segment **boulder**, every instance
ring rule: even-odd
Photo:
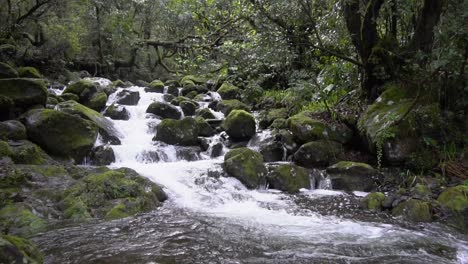
[[[192,102],[198,105],[198,103],[197,103],[189,98],[188,98],[184,96],[179,96],[177,97],[171,101],[171,104],[177,106],[179,106],[181,102],[188,101]]]
[[[200,160],[200,158],[201,148],[197,146],[191,146],[187,147],[178,147],[176,150],[176,155],[179,161],[180,160],[191,161],[195,161]]]
[[[0,157],[11,157],[13,154],[12,150],[8,143],[2,140],[0,140]]]
[[[308,169],[291,164],[284,164],[276,167],[270,172],[268,173],[267,180],[270,188],[276,189],[290,193],[298,193],[301,188],[310,189],[311,185],[309,173]]]
[[[216,158],[222,155],[223,153],[223,149],[224,147],[222,143],[220,142],[217,143],[213,145],[209,148],[210,157],[212,158]]]
[[[188,76],[184,76],[180,81],[180,85],[185,86],[198,84],[196,85],[205,84],[209,80],[206,78],[201,76],[187,75]]]
[[[99,92],[94,94],[90,101],[86,103],[86,106],[98,112],[100,112],[106,107],[106,103],[108,98],[105,92]]]
[[[114,120],[128,120],[130,119],[130,115],[125,107],[123,106],[113,104],[108,107],[107,108],[104,113],[104,116],[107,116]]]
[[[201,117],[205,119],[216,119],[216,118],[212,111],[208,108],[204,108],[196,111],[196,115],[197,117]]]
[[[39,79],[43,78],[39,71],[36,68],[32,67],[21,67],[19,68],[18,69],[18,73],[19,77],[26,78],[34,78]]]
[[[204,119],[200,117],[196,117],[195,119],[197,123],[198,127],[198,135],[204,137],[210,137],[217,133],[216,132],[211,126],[211,125],[206,122],[205,119]]]
[[[352,131],[344,125],[328,124],[323,121],[313,119],[308,116],[306,111],[304,112],[293,116],[288,119],[287,122],[289,128],[293,134],[297,142],[302,143],[324,139],[325,140],[331,140],[339,142],[344,144],[350,141],[352,137]]]
[[[114,162],[115,162],[115,155],[113,149],[109,146],[105,145],[101,145],[93,148],[90,156],[91,164],[95,166],[104,166],[109,165]]]
[[[243,103],[238,100],[224,100],[217,102],[217,110],[221,112],[225,115],[229,115],[231,111],[236,110],[243,110],[248,112],[250,111],[250,107]]]
[[[286,154],[286,149],[281,142],[274,141],[270,141],[260,147],[260,153],[262,154],[264,162],[270,162],[281,161],[285,160]]]
[[[392,211],[393,216],[400,216],[407,220],[415,222],[430,222],[432,218],[430,203],[419,200],[414,199],[410,199],[398,204]]]
[[[16,120],[6,120],[8,121],[0,122],[0,139],[7,140],[20,140],[25,139],[27,138],[25,126],[20,122]]]
[[[17,78],[18,76],[18,72],[12,67],[6,63],[2,62],[0,62],[0,79],[9,78]]]
[[[71,93],[64,93],[58,97],[61,99],[63,100],[61,101],[67,101],[72,100],[78,102],[80,101],[80,99],[78,95]]]
[[[265,129],[269,127],[275,120],[280,119],[287,119],[289,115],[289,111],[285,108],[281,108],[277,109],[273,109],[261,112],[259,118],[259,126],[263,129]]]
[[[66,158],[72,158],[77,162],[81,162],[93,146],[98,134],[98,128],[93,122],[83,119],[78,116],[59,111],[46,109],[44,110],[32,110],[26,113],[24,120],[27,130],[28,137],[34,142],[51,154],[60,156]]]
[[[224,160],[224,167],[228,175],[237,179],[244,184],[247,188],[251,189],[255,189],[264,182],[264,179],[267,173],[266,167],[263,163],[263,159],[261,154],[250,149],[246,148],[239,148],[230,151],[225,155]]]
[[[313,168],[319,166],[326,166],[335,161],[340,159],[343,152],[342,145],[337,142],[322,140],[307,143],[303,145],[295,152],[293,157],[293,161],[299,165],[309,168]]]
[[[185,94],[183,93],[185,97],[186,97],[192,100],[198,95],[197,91],[192,91],[190,92]]]
[[[162,93],[164,92],[164,83],[162,81],[158,80],[154,80],[145,88],[145,92]]]
[[[444,190],[439,196],[437,200],[442,207],[443,208],[448,211],[446,214],[447,215],[446,220],[451,224],[460,229],[466,233],[468,233],[468,185],[457,185],[459,186],[450,187]]]
[[[382,204],[385,200],[386,199],[385,194],[384,194],[380,192],[372,192],[365,196],[361,202],[362,207],[368,210],[375,211],[381,211],[383,207]]]
[[[223,100],[227,100],[238,99],[240,98],[241,90],[233,84],[226,82],[225,81],[217,91],[221,96]]]
[[[164,93],[163,98],[165,102],[170,102],[176,98],[174,95],[170,94],[165,94]]]
[[[14,236],[6,235],[0,235],[0,263],[44,263],[43,255],[35,244],[24,238]]]
[[[188,117],[181,120],[168,119],[164,119],[156,128],[156,135],[153,140],[161,141],[168,144],[173,145],[180,145],[185,146],[198,145],[198,125],[196,120],[190,117]]]
[[[121,90],[117,95],[117,99],[118,98],[116,101],[117,104],[126,105],[137,105],[140,99],[140,96],[138,91]]]
[[[69,85],[63,92],[63,94],[71,93],[77,95],[79,99],[77,102],[84,103],[88,102],[97,91],[98,87],[97,84],[96,84],[89,80],[83,80],[83,79]]]
[[[222,126],[233,141],[240,141],[249,140],[256,132],[256,126],[254,117],[249,113],[243,110],[233,110],[227,117],[224,121]]]
[[[275,119],[268,128],[273,129],[286,129],[288,128],[287,121],[286,119],[278,118],[279,119]]]
[[[179,96],[179,88],[176,86],[169,86],[167,90],[167,94],[168,94],[172,95],[176,97]]]
[[[180,106],[185,116],[191,116],[195,115],[195,112],[198,107],[198,105],[190,101],[184,101],[180,103]]]
[[[120,133],[116,129],[111,121],[107,119],[101,114],[89,108],[74,101],[66,101],[56,105],[56,110],[70,114],[80,116],[80,117],[91,121],[97,126],[102,137],[105,143],[109,143],[117,145],[121,143],[119,138],[121,137]]]
[[[162,102],[152,102],[148,107],[146,111],[146,113],[150,113],[158,116],[164,119],[168,118],[171,119],[180,119],[182,115],[180,111],[175,107],[173,105]]]
[[[39,79],[14,78],[12,79],[0,79],[0,96],[5,96],[11,99],[16,107],[21,108],[25,110],[33,106],[38,105],[45,106],[47,99],[47,90],[46,85],[44,81]]]
[[[361,191],[368,192],[375,189],[378,185],[380,178],[380,173],[369,165],[365,163],[346,161],[341,161],[327,168],[327,172],[331,179],[333,188],[336,189],[348,191]]]

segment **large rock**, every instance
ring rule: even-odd
[[[198,144],[198,125],[196,120],[192,118],[188,117],[181,120],[167,119],[163,120],[156,128],[156,135],[153,140],[161,141],[168,144],[175,145],[189,146]]]
[[[25,140],[20,140],[18,141],[10,142],[10,148],[12,152],[11,157],[15,164],[21,164],[40,165],[53,164],[54,160],[37,145],[29,141]]]
[[[179,96],[179,88],[176,86],[169,86],[167,90],[167,94],[173,95],[175,97]]]
[[[7,64],[2,62],[0,62],[0,79],[7,78],[16,78],[18,77],[18,73],[14,68]]]
[[[116,103],[123,105],[137,105],[140,99],[140,96],[138,91],[134,91],[124,90],[122,91],[121,91],[117,94],[117,98]]]
[[[80,103],[84,103],[88,102],[97,91],[98,87],[97,84],[96,84],[89,80],[80,80],[78,81],[73,83],[68,86],[63,92],[63,94],[71,93],[77,95]]]
[[[171,119],[180,119],[182,115],[180,111],[175,107],[173,105],[162,102],[152,102],[148,107],[146,111],[146,113],[150,113],[158,116],[164,119],[168,118]]]
[[[98,112],[100,112],[105,108],[106,104],[108,98],[106,93],[102,92],[97,92],[99,93],[95,93],[88,103],[85,105]]]
[[[344,125],[332,124],[328,124],[323,121],[317,120],[310,118],[305,112],[298,114],[291,117],[287,120],[288,127],[292,132],[296,140],[300,143],[304,143],[323,139],[336,141],[342,143],[347,143],[352,137],[352,131]]]
[[[208,108],[204,108],[202,109],[198,109],[200,110],[196,111],[196,115],[197,117],[201,117],[205,119],[216,119],[216,118],[212,111]]]
[[[195,120],[197,121],[198,127],[198,135],[204,137],[209,137],[213,136],[216,132],[212,127],[211,125],[206,122],[206,120],[201,117],[196,117]]]
[[[437,200],[444,209],[448,210],[446,220],[451,224],[462,230],[466,233],[468,233],[468,185],[459,185],[454,187],[450,187],[444,190],[439,196]]]
[[[244,110],[248,112],[250,111],[250,107],[243,103],[238,100],[234,99],[235,100],[224,100],[217,102],[217,110],[221,112],[225,115],[229,115],[231,111],[236,110]]]
[[[46,109],[44,110],[30,110],[25,116],[24,121],[27,129],[28,137],[33,141],[51,154],[66,158],[73,158],[76,162],[80,162],[92,148],[97,137],[98,133],[98,128],[93,122],[83,119],[75,115],[53,110]]]
[[[36,264],[43,263],[43,256],[42,254],[35,244],[24,238],[14,236],[4,235],[0,235],[0,263],[27,263]]]
[[[27,109],[33,106],[38,105],[45,106],[47,99],[47,90],[46,85],[44,81],[39,79],[14,78],[12,79],[0,79],[0,95],[6,96],[12,100],[15,106],[23,109]]]
[[[362,207],[364,207],[366,209],[373,211],[381,211],[383,206],[382,205],[386,198],[384,193],[378,192],[372,192],[374,193],[369,193],[369,194],[365,196],[361,202]]]
[[[263,163],[263,159],[261,154],[247,148],[240,148],[229,151],[225,156],[224,159],[224,166],[226,171],[229,176],[236,178],[244,184],[248,188],[252,189],[256,188],[263,183],[267,172],[265,165]]]
[[[159,80],[154,80],[145,88],[145,92],[162,93],[164,92],[164,86],[165,86],[163,82]]]
[[[326,166],[335,161],[340,159],[343,152],[342,145],[337,142],[322,140],[307,143],[301,146],[294,154],[293,159],[297,164],[308,168],[313,168],[319,166]]]
[[[223,100],[239,99],[240,98],[241,90],[233,84],[226,82],[225,81],[217,91],[221,96]]]
[[[66,101],[56,105],[56,110],[68,113],[73,115],[77,115],[83,118],[91,121],[99,128],[99,132],[103,138],[104,142],[118,145],[121,143],[119,138],[121,137],[120,133],[116,129],[111,121],[107,119],[101,114],[89,108],[74,101]]]
[[[391,211],[394,216],[400,216],[407,220],[415,222],[430,222],[432,218],[431,209],[431,205],[427,202],[419,200],[414,199],[410,199],[399,204]]]
[[[327,173],[329,174],[332,181],[332,185],[334,189],[349,191],[363,191],[368,192],[374,190],[378,185],[380,178],[380,173],[369,165],[364,163],[345,161],[341,161],[327,168]]]
[[[267,180],[270,188],[281,190],[290,193],[297,193],[302,188],[310,189],[311,185],[309,171],[305,168],[290,164],[284,164],[278,166],[268,173]]]
[[[289,114],[287,109],[285,108],[281,108],[277,109],[273,109],[260,112],[259,122],[259,126],[264,129],[268,128],[275,120],[280,119],[287,119]]]
[[[238,141],[249,140],[256,132],[256,126],[254,117],[249,113],[243,110],[234,110],[226,118],[223,123],[223,127],[226,131],[226,132],[230,137],[233,141]]]
[[[265,144],[260,146],[260,152],[262,155],[265,162],[270,162],[281,161],[285,160],[286,155],[287,151],[286,149],[281,142],[277,141],[270,141]]]
[[[123,106],[112,104],[105,110],[104,115],[109,117],[114,120],[128,120],[130,119],[130,115],[126,108]]]
[[[20,140],[25,139],[27,138],[25,126],[20,122],[16,120],[6,120],[8,121],[0,122],[0,139],[7,140]]]
[[[180,106],[185,116],[191,116],[195,115],[196,110],[198,107],[199,106],[195,103],[190,101],[184,101],[180,103]]]
[[[206,78],[201,76],[187,75],[188,76],[184,76],[180,81],[180,85],[185,86],[183,87],[197,84],[199,85],[202,84],[207,84],[205,83],[209,80]]]

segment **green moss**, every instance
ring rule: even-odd
[[[18,73],[13,67],[6,63],[2,62],[0,62],[0,79],[5,78],[14,78],[18,77]]]
[[[277,189],[291,193],[297,193],[302,188],[309,189],[311,184],[310,179],[309,173],[307,169],[295,165],[285,164],[279,166],[272,171],[268,176],[268,182],[272,188]]]
[[[18,78],[14,78],[10,79],[0,79],[0,95],[8,97],[14,102],[15,106],[24,108],[28,108],[32,106],[39,105],[45,106],[47,99],[48,94],[45,81],[40,79]]]
[[[150,92],[163,93],[164,91],[164,83],[162,81],[158,80],[154,80],[149,84],[147,88],[145,88],[145,91]]]
[[[223,100],[218,103],[218,110],[222,112],[226,116],[230,114],[231,111],[236,110],[243,110],[249,112],[250,112],[250,107],[243,103],[238,100],[234,99],[235,100]]]
[[[168,119],[164,119],[156,128],[157,132],[153,140],[158,140],[164,142],[168,144],[175,145],[190,146],[198,144],[197,138],[199,133],[198,126],[196,120],[190,117],[188,117],[181,120]]]
[[[88,107],[94,110],[99,112],[103,110],[105,108],[108,97],[107,97],[106,93],[102,92],[100,92],[95,94],[94,94],[90,101],[87,104]]]
[[[380,211],[382,208],[382,203],[385,199],[385,195],[383,193],[379,192],[375,192],[368,194],[363,200],[362,202],[365,208],[369,210],[376,211]]]
[[[10,230],[16,234],[20,235],[27,236],[40,232],[44,230],[46,225],[46,221],[38,216],[32,213],[30,209],[23,205],[18,203],[9,205],[0,210],[0,225],[5,229]]]
[[[16,164],[26,164],[39,165],[48,163],[52,160],[40,147],[33,143],[28,141],[21,141],[21,145],[14,146],[12,149],[13,153],[11,157]]]
[[[182,96],[179,96],[177,97],[171,101],[171,104],[178,106],[181,104],[179,103],[186,101],[193,102],[190,98]]]
[[[392,210],[392,214],[396,216],[402,216],[406,219],[410,221],[417,222],[430,222],[432,218],[431,212],[431,208],[429,203],[419,200],[414,199],[410,199],[406,201],[401,203],[396,207]]]
[[[225,155],[224,160],[225,160],[224,164],[226,171],[229,175],[238,179],[248,188],[257,188],[266,174],[266,169],[263,163],[263,158],[261,154],[247,148],[241,148],[232,150]]]
[[[276,118],[268,128],[275,129],[286,129],[288,127],[287,122],[287,120],[282,118],[278,118],[277,120]]]
[[[11,157],[13,154],[12,150],[7,142],[0,140],[0,157]]]
[[[221,86],[217,91],[221,96],[223,100],[239,99],[241,91],[239,88],[232,84],[228,82],[224,82]]]
[[[461,212],[467,208],[468,208],[468,186],[464,185],[459,185],[457,186],[448,188],[441,193],[437,199],[439,203],[448,208],[452,210],[457,212]]]
[[[4,235],[0,235],[0,263],[22,263],[39,264],[44,262],[43,255],[39,250],[35,244],[24,238],[14,236]]]
[[[243,110],[234,110],[230,112],[230,113],[223,122],[222,126],[226,131],[227,134],[234,140],[246,140],[251,138],[256,132],[256,126],[255,119],[253,115]]]
[[[36,68],[32,67],[21,67],[17,69],[19,70],[18,71],[19,77],[30,78],[38,78],[38,79],[42,78],[42,76],[38,70]]]
[[[265,128],[269,127],[276,119],[287,119],[289,114],[287,109],[285,108],[280,108],[278,109],[273,109],[266,111],[261,112],[260,117],[259,123],[260,127]]]
[[[112,85],[113,87],[122,88],[126,87],[126,84],[121,80],[119,79],[117,80],[113,82],[112,81]]]
[[[64,100],[64,101],[68,101],[72,100],[78,102],[80,98],[79,97],[78,95],[71,93],[64,93],[58,97]]]
[[[188,93],[187,92],[186,97],[190,99],[194,99],[198,94],[198,92],[196,91],[192,91]]]
[[[89,210],[85,203],[79,198],[75,198],[69,197],[65,199],[65,203],[67,207],[64,211],[64,215],[67,219],[71,219],[76,221],[80,221],[85,220],[91,218],[91,216],[88,210]]]
[[[27,179],[26,175],[19,170],[6,170],[3,175],[0,179],[0,188],[12,188],[19,187],[27,182]]]
[[[123,218],[130,216],[125,212],[126,208],[124,203],[119,203],[119,204],[115,206],[108,212],[107,213],[105,217],[107,220],[111,220]]]
[[[63,93],[71,93],[79,96],[84,92],[87,90],[91,91],[96,90],[96,86],[92,81],[88,80],[80,80],[76,82],[71,84],[65,89]]]

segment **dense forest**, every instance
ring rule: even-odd
[[[252,263],[261,263],[273,255],[248,238],[250,246],[234,244],[239,252],[236,256],[220,250],[216,257],[205,252],[181,254],[150,251],[144,247],[127,255],[92,252],[79,243],[78,252],[70,253],[77,244],[54,242],[72,226],[90,224],[85,230],[96,230],[116,219],[145,219],[145,214],[174,215],[180,210],[211,213],[217,201],[225,199],[213,185],[226,193],[245,187],[261,211],[266,208],[278,213],[277,205],[269,205],[253,194],[276,195],[270,189],[280,190],[293,205],[285,209],[290,217],[297,217],[305,210],[323,215],[349,218],[366,224],[373,221],[411,229],[422,223],[436,223],[427,227],[428,237],[448,232],[458,239],[435,245],[398,236],[395,241],[411,241],[429,254],[434,263],[468,262],[468,116],[468,0],[66,0],[0,0],[0,263],[75,263],[80,262],[132,263],[239,263],[247,259]],[[304,189],[330,189],[343,191],[351,205],[346,209],[332,207],[342,203],[334,196],[311,200],[304,198]],[[343,263],[334,253],[310,257],[294,255],[298,263]],[[423,263],[417,253],[402,244],[401,255],[412,256],[397,263]],[[400,254],[372,248],[367,251],[380,256],[380,263],[387,263]],[[196,195],[214,196],[212,204],[206,205],[206,198],[181,199],[196,188],[203,188]],[[348,257],[358,257],[358,249],[344,250],[337,245],[336,251]],[[223,179],[234,177],[243,187],[233,187]],[[94,240],[88,243],[107,253],[105,245]],[[245,193],[232,193],[233,201],[243,201]],[[175,174],[173,182],[155,174]],[[285,261],[267,263],[289,263],[293,258],[281,255]],[[224,236],[244,231],[226,230]],[[366,192],[363,196],[353,195],[353,191]],[[138,145],[151,134],[146,145]],[[201,202],[184,208],[192,200]],[[300,220],[291,218],[290,227]],[[123,236],[138,237],[129,231]],[[235,238],[218,243],[234,243]],[[209,160],[211,168],[202,167]],[[235,218],[231,212],[226,218]]]

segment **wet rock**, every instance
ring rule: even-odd
[[[140,99],[140,96],[138,91],[133,91],[123,90],[117,94],[117,98],[116,103],[123,105],[137,105]]]
[[[189,101],[197,105],[198,107],[198,103],[197,103],[189,98],[184,96],[179,96],[177,97],[171,101],[171,104],[177,106],[179,106],[181,102],[188,101]]]
[[[386,198],[384,194],[380,192],[374,192],[367,195],[363,199],[361,203],[363,208],[373,211],[381,211],[383,207],[383,204]]]
[[[149,83],[145,81],[141,80],[137,80],[135,83],[137,86],[142,87],[148,87],[149,85]]]
[[[8,121],[0,122],[0,139],[7,140],[18,140],[25,139],[27,138],[25,126],[20,122],[16,120],[6,120]]]
[[[205,119],[216,119],[216,118],[212,111],[208,108],[204,108],[196,111],[196,115],[197,117],[201,117]]]
[[[198,105],[190,101],[184,101],[180,103],[180,106],[185,116],[191,116],[195,115],[195,112],[198,107]]]
[[[77,102],[79,102],[80,99],[78,95],[71,93],[64,93],[58,97],[61,99],[63,99],[63,101],[66,101],[73,100]]]
[[[256,126],[254,117],[249,113],[243,110],[233,110],[227,117],[224,121],[222,126],[233,141],[238,141],[249,140],[256,132]]]
[[[279,130],[274,136],[275,136],[275,140],[282,143],[282,146],[286,149],[287,153],[287,154],[291,154],[295,153],[298,149],[299,146],[294,140],[293,134],[288,130],[284,129],[283,130]]]
[[[290,112],[285,108],[281,108],[277,109],[274,109],[262,111],[259,116],[259,126],[263,129],[265,129],[269,127],[275,120],[280,119],[284,119],[288,118],[289,114],[288,112]]]
[[[162,93],[164,92],[164,83],[162,81],[158,80],[154,80],[145,88],[145,92]]]
[[[34,78],[39,79],[43,78],[39,71],[36,68],[32,67],[21,67],[19,68],[18,69],[18,73],[19,77],[26,78]]]
[[[98,89],[98,85],[89,80],[80,80],[78,81],[71,84],[64,90],[63,94],[71,93],[77,95],[79,99],[75,101],[85,104],[84,103],[88,102],[97,91]]]
[[[81,118],[67,113],[53,110],[46,109],[44,110],[33,110],[28,112],[25,116],[25,123],[27,130],[28,137],[34,142],[53,155],[59,155],[68,158],[73,158],[76,162],[80,162],[92,148],[97,137],[98,129],[96,125],[90,121]]]
[[[91,152],[91,157],[90,155],[91,160],[91,164],[95,166],[102,166],[109,165],[114,162],[115,162],[115,155],[113,149],[109,146],[105,145],[101,145],[101,146],[94,147]]]
[[[224,147],[222,143],[220,142],[217,143],[211,146],[210,152],[210,156],[211,158],[215,158],[221,156],[223,153],[223,147]]]
[[[109,117],[114,120],[128,120],[130,119],[130,115],[125,107],[123,106],[112,104],[105,110],[104,115]]]
[[[11,157],[13,161],[17,164],[29,164],[34,165],[51,164],[55,163],[54,160],[37,145],[29,141],[25,140],[20,140],[18,141],[10,142],[10,148],[12,152]]]
[[[179,96],[179,88],[176,86],[169,86],[167,90],[167,94],[173,95],[175,97]]]
[[[144,151],[138,155],[138,159],[145,163],[152,163],[159,162],[161,159],[159,152],[150,150],[151,151]]]
[[[172,145],[191,146],[198,145],[198,125],[195,119],[188,117],[181,120],[168,119],[164,119],[156,128],[156,135],[152,140],[157,140]]]
[[[263,159],[261,154],[247,148],[239,148],[230,151],[225,155],[224,160],[224,167],[228,175],[232,177],[236,178],[241,182],[248,188],[253,189],[257,188],[263,182],[265,177],[267,173],[265,165],[263,163]]]
[[[4,96],[10,98],[13,102],[16,107],[21,109],[26,110],[31,107],[37,105],[45,106],[47,99],[47,89],[44,81],[39,79],[14,78],[10,79],[0,79],[0,96]]]
[[[459,185],[457,186],[448,188],[441,193],[437,199],[437,200],[444,209],[447,210],[446,215],[446,221],[468,234],[468,185]]]
[[[125,88],[130,87],[126,85],[126,83],[119,79],[117,80],[114,81],[114,83],[113,81],[111,85],[114,87],[119,88]]]
[[[216,128],[220,127],[222,124],[223,120],[221,119],[205,119],[205,120],[211,127]]]
[[[0,140],[0,157],[11,157],[13,154],[11,148],[8,143],[2,140]]]
[[[322,140],[307,143],[301,146],[295,153],[293,157],[293,161],[302,166],[309,168],[320,166],[326,166],[333,162],[340,159],[343,153],[342,145],[337,142]]]
[[[53,109],[55,106],[55,105],[59,103],[58,99],[54,97],[48,96],[46,103],[47,108]]]
[[[12,67],[6,63],[0,62],[0,79],[11,78],[17,78],[18,76],[18,72]]]
[[[243,110],[248,112],[250,111],[250,107],[243,103],[238,100],[222,100],[217,103],[217,110],[221,112],[226,116],[230,114],[231,111],[236,110]]]
[[[197,85],[205,84],[207,82],[207,78],[201,76],[187,75],[188,76],[184,76],[180,81],[180,85],[184,86]]]
[[[42,254],[35,244],[24,238],[14,236],[4,235],[0,235],[0,263],[43,263],[43,256]]]
[[[367,192],[376,189],[380,177],[380,173],[369,165],[364,163],[345,161],[341,161],[327,168],[327,172],[332,180],[332,185],[334,189],[349,191],[363,191]]]
[[[284,164],[278,166],[268,173],[267,180],[270,188],[281,190],[290,193],[298,193],[301,188],[310,189],[311,185],[309,171],[305,168],[290,164]]]
[[[391,211],[394,216],[402,216],[404,219],[415,222],[430,222],[432,218],[430,203],[419,200],[413,199],[408,200],[401,203]]]
[[[206,122],[203,118],[199,117],[195,118],[196,121],[198,126],[198,135],[202,137],[208,137],[213,136],[216,132],[212,127],[211,125]]]
[[[174,95],[170,94],[165,94],[164,93],[163,98],[165,102],[170,102],[176,98]]]
[[[0,230],[8,230],[11,234],[23,236],[30,236],[37,233],[45,230],[46,225],[46,221],[41,217],[35,214],[32,209],[27,205],[23,203],[16,203],[11,205],[8,205],[0,209]]]
[[[225,81],[217,91],[221,96],[223,100],[239,99],[240,98],[241,90],[233,84],[226,82]]]
[[[266,144],[261,146],[260,149],[260,153],[262,154],[264,162],[268,162],[281,161],[285,160],[286,152],[286,150],[281,142],[279,142],[271,141]]]
[[[287,121],[286,119],[278,118],[273,121],[269,127],[271,129],[284,129],[288,128]]]
[[[171,119],[180,119],[182,115],[180,111],[175,107],[173,105],[162,102],[152,102],[148,107],[146,111],[146,113],[150,113],[158,116],[164,119],[168,118]]]
[[[106,93],[102,92],[97,92],[99,93],[95,93],[90,100],[86,105],[87,106],[92,109],[98,112],[100,112],[105,108],[108,97],[107,97]]]
[[[176,155],[178,159],[188,161],[195,161],[200,160],[200,155],[201,151],[202,151],[200,147],[178,147],[176,150]]]

